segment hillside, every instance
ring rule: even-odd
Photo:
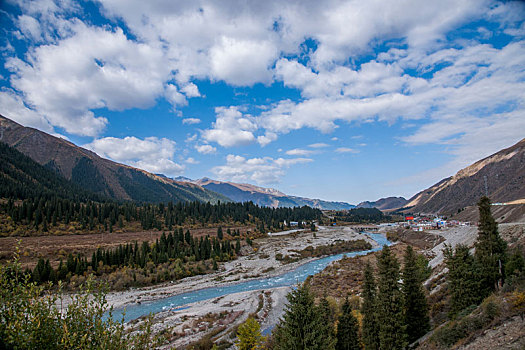
[[[242,202],[251,201],[261,206],[280,207],[287,207],[302,206],[306,205],[315,208],[325,210],[348,210],[356,206],[343,202],[334,202],[287,195],[277,190],[270,188],[265,188],[247,184],[242,184],[231,182],[225,182],[214,180],[207,178],[192,181],[192,182],[212,191],[219,193],[237,202]]]
[[[4,143],[0,143],[0,198],[24,199],[44,197],[50,198],[57,197],[65,199],[82,200],[100,200],[104,198],[87,191],[74,184],[50,170],[37,163],[22,153]]]
[[[119,200],[130,200],[143,202],[192,201],[196,200],[213,202],[222,201],[228,201],[228,198],[194,184],[186,182],[179,182],[158,176],[149,172],[114,162],[100,157],[94,153],[63,139],[55,137],[35,129],[24,127],[0,115],[0,141],[16,149],[29,157],[41,165],[59,174],[77,185],[92,192]]]
[[[468,206],[475,205],[481,196],[485,194],[485,190],[493,203],[505,203],[525,199],[525,138],[516,144],[481,160],[461,170],[453,176],[445,179],[427,189],[420,192],[411,198],[405,206],[406,209],[415,212],[453,214]]]
[[[376,208],[380,210],[391,210],[400,208],[406,205],[407,201],[404,197],[388,197],[386,198],[382,198],[378,200],[373,202],[369,201],[362,202],[357,205],[358,208]]]

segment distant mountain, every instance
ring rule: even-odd
[[[388,210],[397,209],[402,207],[406,205],[407,201],[404,197],[389,197],[385,198],[382,198],[378,200],[373,202],[369,201],[362,202],[357,205],[358,208],[376,208],[380,210]]]
[[[405,208],[413,212],[453,214],[468,206],[475,205],[481,196],[485,195],[486,191],[492,202],[500,203],[525,200],[525,138],[516,144],[481,160],[461,170],[453,176],[443,180],[410,198]]]
[[[77,146],[70,142],[32,128],[24,127],[0,115],[0,141],[20,151],[38,163],[55,172],[79,186],[89,191],[112,198],[120,200],[130,200],[144,202],[191,201],[195,200],[215,202],[230,200],[224,196],[203,188],[199,185],[187,182],[180,182],[153,174],[146,171],[121,164],[102,158],[93,152]]]
[[[219,193],[229,198],[234,201],[239,202],[251,201],[261,206],[278,207],[287,207],[302,206],[306,205],[314,208],[326,210],[341,210],[354,208],[356,206],[343,202],[334,202],[287,195],[275,189],[270,188],[266,188],[248,184],[243,184],[231,182],[225,182],[214,180],[207,178],[203,178],[198,180],[188,180],[212,191]]]

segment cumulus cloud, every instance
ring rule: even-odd
[[[214,147],[210,145],[206,144],[202,145],[196,145],[195,148],[199,153],[204,154],[211,154],[215,153],[217,149]]]
[[[212,171],[218,179],[239,182],[243,182],[252,181],[258,184],[273,184],[278,183],[285,174],[286,168],[296,164],[312,162],[312,159],[306,158],[289,158],[291,159],[280,158],[274,159],[270,157],[256,158],[247,158],[237,155],[229,154],[226,158],[226,164],[212,168]]]
[[[187,124],[191,125],[193,124],[197,124],[201,123],[201,120],[197,118],[184,118],[182,121],[183,124]]]
[[[185,167],[173,161],[176,143],[173,141],[165,138],[149,137],[142,140],[135,137],[129,137],[122,138],[108,137],[97,139],[90,143],[82,147],[92,150],[102,157],[126,164],[155,173],[160,173],[168,175],[177,175],[183,172]]]
[[[258,82],[270,83],[272,75],[269,69],[277,55],[277,50],[271,42],[267,41],[260,41],[242,40],[226,37],[222,37],[219,44],[211,48],[210,53],[211,66],[213,76],[228,83],[235,85],[248,86]]]
[[[115,20],[111,25],[100,27],[81,23],[81,4],[68,0],[19,0],[21,14],[13,19],[19,37],[29,41],[27,53],[7,61],[12,91],[3,90],[1,94],[12,110],[19,110],[22,118],[47,131],[56,126],[78,135],[98,136],[109,122],[99,109],[120,110],[151,107],[162,97],[175,107],[186,105],[190,98],[202,97],[197,85],[200,80],[223,81],[236,87],[277,82],[300,91],[302,99],[278,101],[264,107],[259,115],[249,115],[237,107],[220,107],[216,109],[216,121],[200,135],[203,142],[229,147],[258,143],[264,147],[280,135],[303,128],[312,128],[327,134],[337,129],[339,123],[394,122],[418,119],[420,127],[402,139],[409,144],[448,143],[458,158],[475,144],[473,126],[497,128],[512,136],[516,129],[511,124],[524,110],[525,27],[523,23],[525,7],[521,2],[501,2],[489,0],[433,1],[410,0],[399,3],[386,3],[382,0],[358,1],[289,1],[284,7],[281,1],[248,2],[199,0],[188,2],[154,2],[138,0],[100,0],[102,15]],[[470,40],[450,39],[449,32],[475,20],[487,21],[495,25],[473,29]],[[480,43],[491,34],[504,34],[514,36],[502,48]],[[488,134],[487,144],[497,146],[498,134]],[[204,143],[201,151],[214,152],[214,147]],[[194,118],[186,118],[184,123],[191,123]]]
[[[29,53],[30,64],[14,57],[8,60],[6,66],[12,72],[11,85],[18,90],[23,92],[25,102],[47,118],[52,125],[62,127],[68,132],[80,135],[96,136],[103,130],[108,122],[103,116],[96,116],[91,110],[105,107],[112,110],[122,110],[130,108],[143,108],[152,107],[156,98],[164,91],[163,80],[171,72],[162,62],[162,53],[159,48],[128,40],[121,29],[111,31],[101,28],[89,27],[79,22],[75,27],[75,34],[57,44],[44,45],[33,48]]]
[[[233,106],[228,108],[224,107],[217,107],[215,110],[216,116],[216,120],[213,124],[211,129],[203,130],[202,135],[203,139],[209,142],[215,142],[224,147],[228,147],[244,145],[252,143],[256,141],[253,131],[257,130],[257,125],[252,117],[244,115],[239,109],[238,107]]]
[[[308,150],[297,148],[293,149],[292,149],[285,152],[287,155],[298,156],[306,156],[314,153],[316,152],[312,150]]]

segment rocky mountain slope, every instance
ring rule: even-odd
[[[450,214],[456,213],[467,206],[474,205],[486,191],[492,202],[501,203],[513,202],[518,203],[525,198],[525,138],[516,144],[481,160],[461,170],[453,176],[445,179],[427,189],[420,192],[411,198],[405,206],[409,211],[416,212]]]
[[[194,200],[215,202],[219,200],[228,202],[228,198],[193,183],[181,182],[161,177],[143,170],[121,164],[102,158],[90,151],[77,146],[70,142],[53,136],[35,129],[22,126],[0,115],[0,141],[18,150],[40,164],[87,190],[119,200],[132,200],[142,202],[190,201]]]
[[[239,202],[251,201],[261,206],[280,207],[308,206],[324,210],[342,210],[354,208],[356,206],[343,202],[334,202],[287,195],[275,189],[259,187],[254,185],[219,181],[206,178],[195,180],[188,180],[205,188],[223,195],[234,201]]]
[[[386,198],[382,198],[378,200],[373,202],[369,201],[362,202],[357,205],[358,208],[376,208],[380,210],[391,210],[400,208],[406,205],[407,201],[404,197],[388,197]]]

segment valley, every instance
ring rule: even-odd
[[[144,334],[158,349],[234,349],[241,328],[252,319],[268,338],[266,346],[270,350],[291,307],[291,295],[306,290],[313,312],[319,312],[322,304],[334,320],[348,306],[342,306],[348,298],[353,315],[364,323],[367,279],[363,272],[369,268],[383,279],[400,274],[392,290],[405,293],[399,279],[405,280],[406,254],[412,249],[414,278],[428,309],[419,313],[432,321],[418,333],[420,349],[437,349],[456,344],[467,345],[483,332],[496,344],[508,335],[500,332],[487,333],[488,328],[511,323],[506,332],[513,332],[517,345],[522,345],[518,319],[523,291],[523,248],[525,244],[525,214],[522,201],[522,158],[525,153],[523,141],[483,160],[407,200],[402,197],[388,197],[355,205],[287,195],[277,190],[248,184],[204,179],[172,178],[146,172],[103,159],[79,147],[36,130],[25,128],[0,116],[2,139],[15,147],[2,143],[0,176],[0,259],[5,285],[9,283],[10,269],[25,271],[27,287],[38,292],[35,300],[52,300],[57,293],[60,307],[75,308],[86,287],[96,285],[104,291],[99,316],[107,322],[117,322],[127,335],[139,340]],[[503,240],[511,276],[503,287],[486,298],[497,311],[487,314],[486,302],[476,296],[472,305],[457,316],[450,270],[456,254],[466,254],[471,276],[481,273],[472,253],[479,242],[478,225],[481,221],[499,223],[499,234]],[[479,179],[498,171],[498,182],[487,181],[486,190],[501,201],[493,204],[485,197],[485,215],[481,216],[476,194],[464,196],[471,182],[479,184],[474,190],[480,192]],[[32,143],[55,146],[58,152],[33,152]],[[385,275],[381,260],[390,259],[393,269]],[[457,333],[456,328],[475,321],[475,328]],[[19,253],[14,266],[10,260],[17,248]],[[112,319],[107,318],[107,307],[112,308]],[[90,290],[85,301],[98,294]]]

